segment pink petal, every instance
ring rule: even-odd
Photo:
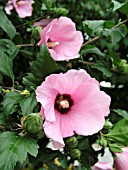
[[[36,95],[37,101],[41,103],[41,104],[44,109],[44,114],[46,118],[46,120],[51,121],[49,122],[55,121],[54,105],[54,102],[56,97],[59,92],[55,89],[53,87],[57,78],[60,75],[54,74],[49,76],[48,76],[45,80],[41,85],[37,87],[36,91]]]
[[[55,53],[55,57],[54,55],[53,58],[59,61],[60,60],[67,60],[75,58],[78,58],[79,57],[78,53],[80,49],[83,42],[83,37],[81,32],[80,31],[76,31],[76,33],[72,39],[71,40],[67,40],[69,39],[63,41],[57,40],[55,40],[59,42],[59,46],[58,44],[54,49]],[[61,58],[57,58],[57,56],[61,56]],[[49,52],[51,51],[49,48]]]
[[[76,89],[76,93],[75,91],[73,95],[72,95],[75,102],[76,103],[81,103],[81,101],[89,101],[89,102],[91,101],[97,104],[101,108],[102,112],[105,115],[103,116],[108,116],[109,112],[110,114],[109,108],[111,100],[110,96],[108,96],[105,92],[101,91],[100,90],[98,86],[96,86],[98,85],[94,83],[90,83],[90,80],[88,83],[84,84]]]
[[[124,152],[116,153],[115,153],[117,157],[116,156],[115,162],[115,166],[117,169],[118,170],[128,170],[128,147],[126,147],[122,149],[123,151]]]
[[[54,87],[61,93],[59,94],[68,94],[66,93],[70,94],[74,93],[75,90],[84,83],[89,81],[90,83],[90,80],[94,83],[98,84],[96,80],[94,80],[92,81],[91,78],[92,79],[86,71],[81,69],[82,70],[72,70],[74,69],[70,70],[64,74],[63,74],[59,76],[56,83]]]
[[[15,9],[18,14],[20,18],[24,18],[32,15],[32,5],[33,1],[32,0],[28,0],[24,1],[23,0],[16,2],[16,0],[13,0],[13,2]]]
[[[73,38],[75,36],[76,32],[75,23],[69,18],[65,17],[61,17],[57,20],[58,21],[54,23],[52,27],[52,29],[49,35],[50,35],[50,37],[51,41],[64,40],[69,40]]]
[[[47,18],[48,19],[43,19],[37,22],[35,22],[33,26],[35,27],[38,26],[46,27],[53,19]]]
[[[47,42],[49,38],[49,34],[53,26],[57,21],[57,19],[55,19],[52,21],[41,31],[40,36],[41,38],[38,44],[40,46],[44,43],[46,43],[47,46]]]
[[[44,119],[45,118],[44,111],[43,107],[41,107],[40,114],[42,115],[42,119]]]
[[[80,135],[84,135],[86,136],[91,135],[96,133],[103,128],[104,122],[105,122],[103,113],[102,112],[101,107],[99,105],[92,101],[84,101],[82,102],[77,104],[77,103],[73,106],[72,107],[70,112],[68,113],[70,117],[70,122],[72,126],[72,127],[76,133]]]
[[[6,2],[5,10],[7,14],[11,14],[11,12],[10,12],[13,8],[13,4],[12,0],[8,0],[7,4]]]
[[[112,164],[103,162],[98,162],[90,169],[93,170],[113,170]]]
[[[45,133],[47,136],[47,137],[52,139],[54,147],[59,149],[60,148],[64,147],[65,144],[64,143],[60,129],[60,113],[56,112],[56,122],[51,122],[45,121],[44,125],[44,129]]]

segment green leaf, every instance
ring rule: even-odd
[[[109,144],[109,147],[110,149],[113,153],[118,152],[122,152],[122,151],[121,147],[114,143],[115,144]]]
[[[96,69],[102,72],[104,76],[105,75],[107,77],[111,77],[112,76],[112,72],[110,72],[106,67],[105,69],[105,65],[102,63],[96,63],[95,65],[91,66],[91,67]]]
[[[67,160],[65,156],[64,157],[63,155],[59,157],[58,160],[61,164],[61,167],[66,168],[68,168]]]
[[[112,0],[113,8],[113,12],[120,8],[122,5],[122,4],[114,0]]]
[[[84,140],[80,141],[78,145],[78,149],[83,150],[88,148],[89,146],[89,142],[87,138],[84,138]]]
[[[52,58],[45,45],[44,43],[41,48],[39,53],[37,54],[36,61],[33,61],[30,66],[31,72],[30,74],[29,72],[27,76],[23,78],[23,83],[27,86],[35,86],[40,85],[45,78],[45,77],[54,72],[55,72],[56,68],[56,63]]]
[[[19,49],[11,40],[7,39],[0,39],[0,52],[2,50],[9,58],[14,59],[14,57],[18,54],[19,50]]]
[[[96,47],[92,46],[88,46],[88,48],[84,50],[84,54],[90,54],[88,53],[97,54],[98,56],[105,57],[105,54],[100,51],[101,50]]]
[[[12,64],[12,59],[10,59],[1,49],[0,54],[0,61],[3,61],[1,62],[0,63],[0,71],[4,74],[8,76],[12,79],[13,82],[14,80],[14,76],[12,68],[13,62]]]
[[[128,16],[128,2],[124,4],[123,4],[119,10],[121,12]]]
[[[6,125],[5,116],[3,113],[0,113],[0,125]]]
[[[13,170],[17,162],[20,162],[22,165],[27,158],[29,154],[35,157],[37,156],[38,152],[38,148],[39,148],[35,140],[30,137],[26,136],[16,136],[18,135],[14,132],[5,132],[0,134],[0,153],[1,157],[0,162],[0,169],[5,170]]]
[[[112,140],[112,141],[116,142],[125,146],[128,146],[128,120],[123,119],[119,121],[114,127],[111,131],[111,132],[107,134],[108,139]]]
[[[113,111],[117,113],[121,116],[127,120],[128,120],[128,112],[124,110],[118,109],[113,109]]]
[[[114,47],[122,38],[126,36],[127,32],[127,29],[125,25],[123,25],[117,28],[109,29],[104,29],[103,31],[103,35],[107,37],[110,36],[112,44],[111,47]]]
[[[86,150],[83,150],[81,158],[81,162],[84,166],[85,165],[86,168],[90,168],[92,166],[98,161],[97,157],[97,153],[91,148],[88,147]]]
[[[22,94],[21,96],[20,93],[14,92],[10,92],[6,93],[6,95],[4,96],[3,105],[3,110],[6,115],[8,115],[14,113],[16,110],[16,104],[18,104],[23,98]]]
[[[128,16],[128,2],[124,3],[120,3],[114,0],[112,0],[113,7],[113,11],[119,10],[121,12]]]
[[[83,27],[85,32],[89,35],[91,35],[99,31],[100,30],[102,30],[105,22],[104,20],[91,20],[93,21],[89,20],[87,20],[83,22]]]
[[[15,28],[12,24],[11,22],[7,17],[4,12],[0,9],[0,27],[7,33],[11,40],[12,39],[13,39],[16,33],[16,29]]]
[[[36,98],[34,93],[31,93],[30,96],[24,98],[20,103],[21,108],[22,110],[22,114],[26,116],[33,112],[34,107],[38,104],[37,103]]]

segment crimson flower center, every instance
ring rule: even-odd
[[[56,97],[55,102],[55,106],[54,104],[55,109],[61,113],[61,114],[65,114],[68,113],[68,112],[71,108],[74,103],[70,95],[68,94],[62,94],[64,95],[58,94]]]

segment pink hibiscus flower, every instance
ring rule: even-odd
[[[81,69],[82,70],[69,70],[66,74],[59,73],[61,74],[53,74],[47,77],[41,85],[37,87],[36,93],[37,97],[37,101],[41,103],[42,107],[41,112],[42,115],[45,119],[44,126],[44,130],[47,136],[52,139],[55,148],[59,148],[64,147],[64,143],[63,138],[68,137],[74,135],[74,132],[80,135],[91,135],[97,132],[102,129],[105,121],[104,117],[109,114],[110,98],[108,95],[99,89],[99,83],[95,79],[90,77],[90,76],[86,71]]]
[[[98,162],[90,169],[93,170],[113,170],[113,168],[112,164],[104,162]]]
[[[126,147],[121,150],[124,152],[116,153],[115,153],[117,157],[116,157],[115,161],[115,165],[114,163],[116,169],[119,170],[128,170],[128,147]]]
[[[44,43],[45,43],[51,55],[54,60],[59,61],[65,60],[67,61],[70,59],[77,58],[79,57],[78,53],[80,49],[83,42],[83,37],[81,32],[80,31],[76,31],[75,24],[72,20],[66,17],[60,17],[59,19],[55,19],[48,24],[41,32],[41,39],[38,44],[40,46]]]
[[[20,18],[24,18],[32,15],[32,5],[34,1],[32,0],[9,0],[6,5],[5,10],[7,14],[8,14],[12,13],[10,12],[14,7],[15,9],[18,14]]]

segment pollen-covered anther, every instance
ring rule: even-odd
[[[59,42],[48,42],[48,48],[53,48],[57,46],[58,44],[59,46]]]
[[[60,101],[60,106],[64,109],[65,108],[69,108],[70,106],[69,107],[69,102],[67,100],[64,100]]]

